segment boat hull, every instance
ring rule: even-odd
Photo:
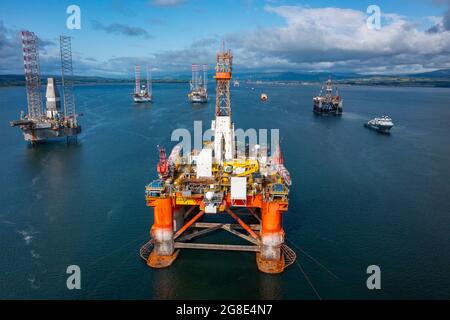
[[[322,108],[314,107],[313,110],[314,113],[318,115],[330,115],[341,116],[343,112],[342,107],[334,108],[330,109],[326,109]]]
[[[315,114],[326,115],[330,114],[333,115],[338,115],[338,116],[342,115],[343,111],[342,102],[341,103],[337,102],[325,103],[319,103],[319,102],[315,100],[313,104],[313,111]]]
[[[208,102],[208,98],[207,97],[203,97],[189,96],[189,101],[192,103],[206,103]]]
[[[152,98],[139,98],[135,97],[133,98],[134,102],[139,103],[152,102]]]
[[[50,139],[54,139],[72,137],[76,136],[81,133],[81,126],[72,128],[62,127],[56,129],[52,128],[38,128],[22,127],[21,129],[23,133],[25,141],[33,143],[39,143],[44,142]]]
[[[385,134],[389,134],[391,129],[394,126],[390,125],[374,125],[369,123],[365,123],[364,126],[368,128],[379,132]]]

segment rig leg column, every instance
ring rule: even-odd
[[[152,236],[155,242],[153,250],[148,258],[147,263],[150,267],[157,268],[162,268],[170,266],[176,258],[178,254],[178,251],[174,251],[173,226],[173,213],[172,200],[169,198],[165,199],[160,199],[156,200],[154,208],[154,223],[151,230]]]
[[[280,273],[284,270],[285,262],[281,250],[281,246],[284,241],[284,231],[282,227],[282,212],[277,203],[271,202],[264,202],[261,209],[261,222],[262,226],[261,231],[261,244],[260,251],[257,255],[257,264],[260,271],[267,273]]]

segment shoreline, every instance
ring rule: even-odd
[[[355,86],[378,87],[410,87],[415,88],[419,87],[424,88],[450,88],[450,79],[434,79],[406,78],[396,80],[370,79],[346,79],[334,80],[334,84],[341,86]],[[319,81],[306,81],[294,80],[290,81],[276,80],[251,80],[239,79],[243,84],[260,85],[276,85],[299,86],[312,86],[323,85],[323,82]],[[74,86],[101,85],[134,85],[134,80],[114,80],[106,79],[103,81],[92,81],[74,80]],[[25,80],[13,80],[9,81],[6,79],[2,81],[0,76],[0,88],[17,87],[25,87]],[[184,79],[168,79],[166,80],[160,79],[151,81],[154,84],[188,84],[190,80]],[[56,85],[61,85],[59,80]]]

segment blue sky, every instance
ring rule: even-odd
[[[131,75],[133,63],[150,63],[156,73],[184,72],[189,70],[191,63],[212,63],[220,42],[224,39],[235,53],[236,66],[245,71],[348,71],[372,73],[391,73],[416,72],[450,67],[447,57],[450,52],[450,32],[446,27],[445,15],[448,11],[449,0],[397,0],[377,1],[351,0],[347,1],[327,0],[302,1],[252,0],[183,0],[109,0],[73,0],[69,1],[53,0],[28,1],[0,1],[0,73],[20,73],[22,69],[17,31],[23,29],[34,31],[47,45],[42,47],[41,54],[42,72],[57,71],[58,37],[61,33],[73,36],[74,65],[77,74],[118,76]],[[382,29],[375,32],[367,32],[364,28],[367,6],[377,4],[382,10]],[[66,7],[76,3],[81,9],[81,30],[67,30],[66,25]],[[437,32],[426,31],[434,26],[439,27]]]

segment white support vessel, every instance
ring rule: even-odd
[[[394,125],[391,118],[387,116],[383,116],[379,118],[375,118],[371,120],[366,123],[365,124],[366,127],[376,130],[383,133],[389,133],[391,129]]]

